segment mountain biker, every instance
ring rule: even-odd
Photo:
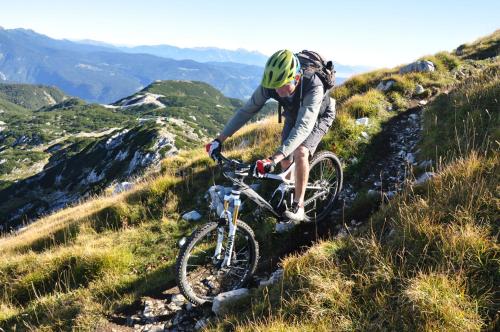
[[[226,125],[220,135],[206,146],[209,156],[215,159],[216,153],[220,152],[224,141],[242,127],[254,115],[261,110],[268,99],[274,99],[283,105],[285,122],[283,128],[281,145],[273,155],[268,158],[256,161],[255,168],[260,176],[273,171],[277,163],[281,164],[282,169],[287,169],[294,160],[296,165],[294,177],[295,181],[295,190],[294,201],[290,210],[285,211],[284,215],[290,223],[297,224],[305,220],[304,204],[305,188],[308,182],[309,170],[309,159],[314,153],[321,139],[329,129],[335,117],[335,100],[329,96],[329,91],[325,91],[323,84],[319,77],[313,72],[301,70],[301,66],[297,56],[288,49],[278,51],[271,56],[266,63],[261,84],[257,87],[252,96],[243,107],[239,109]]]

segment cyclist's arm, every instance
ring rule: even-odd
[[[250,120],[252,116],[259,112],[263,106],[269,98],[267,91],[263,87],[259,85],[253,94],[251,98],[247,101],[243,107],[239,109],[226,125],[221,133],[218,138],[222,143],[226,138],[231,136],[245,124]]]
[[[280,153],[285,156],[288,156],[296,150],[299,146],[311,133],[318,117],[324,95],[323,86],[321,85],[317,85],[312,88],[304,97],[302,106],[300,107],[295,125],[287,138],[277,152],[278,155]]]

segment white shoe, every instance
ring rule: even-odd
[[[295,202],[292,206],[291,210],[287,211],[285,211],[284,216],[287,219],[296,224],[298,224],[305,220],[306,220],[305,211],[304,212],[304,207],[300,207]]]
[[[297,225],[304,221],[309,221],[306,215],[303,207],[299,207],[297,203],[293,203],[291,210],[285,212],[283,215],[288,221],[284,222],[280,222],[276,224],[275,229],[277,233],[283,233],[288,231],[292,229]]]

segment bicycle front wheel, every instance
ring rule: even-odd
[[[339,195],[342,188],[343,177],[341,165],[340,161],[334,153],[327,151],[323,151],[314,156],[310,163],[308,186],[315,189],[306,189],[304,204],[307,217],[311,220],[316,221],[322,221],[329,215]]]
[[[238,219],[230,266],[222,267],[228,240],[229,225],[222,226],[224,237],[221,254],[215,257],[219,228],[219,224],[214,222],[208,223],[196,231],[192,235],[182,247],[177,260],[176,269],[177,284],[182,294],[193,304],[201,304],[212,301],[218,294],[243,287],[251,278],[257,266],[259,251],[259,247],[252,229],[242,221]]]

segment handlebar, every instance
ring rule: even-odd
[[[234,159],[230,159],[224,156],[220,152],[215,155],[214,156],[218,164],[224,168],[229,168],[229,170],[234,171],[240,174],[241,175],[250,175],[252,172],[253,165],[251,164],[246,164]]]

